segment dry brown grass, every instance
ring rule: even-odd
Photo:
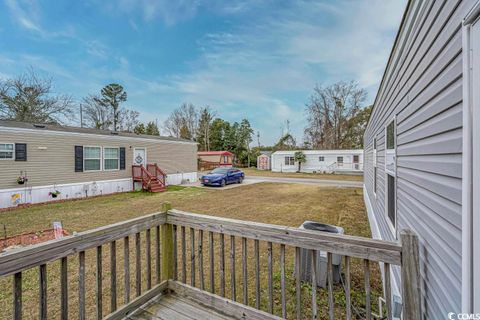
[[[277,177],[292,178],[306,178],[311,179],[334,180],[359,181],[363,181],[363,175],[332,174],[312,173],[282,172],[275,172],[264,170],[258,170],[255,168],[242,168],[246,175],[255,176]]]
[[[45,229],[51,226],[52,221],[62,221],[64,226],[69,232],[86,230],[160,210],[163,201],[170,201],[173,207],[182,210],[238,219],[293,226],[298,226],[305,220],[313,220],[343,226],[347,234],[369,237],[370,232],[360,189],[328,188],[308,185],[260,183],[227,190],[195,188],[189,188],[159,194],[129,193],[55,204],[32,207],[4,213],[0,217],[0,223],[5,223],[9,234]],[[24,294],[23,304],[26,318],[36,318],[38,310],[38,268],[24,272],[23,284]],[[49,307],[49,318],[59,317],[59,262],[48,263]],[[88,250],[86,254],[87,270],[87,313],[92,317],[95,311],[95,250]],[[352,298],[355,306],[359,309],[364,308],[363,273],[360,261],[353,259],[352,264]],[[78,260],[75,255],[69,258],[69,289],[70,317],[77,317]],[[11,293],[12,277],[0,278],[0,319],[11,318]],[[287,306],[289,318],[294,315],[294,280],[291,274],[293,267],[293,248],[287,247]],[[261,243],[261,250],[261,306],[265,311],[267,304],[267,256],[266,243]],[[103,253],[104,315],[109,312],[109,246],[104,246]],[[123,241],[117,241],[118,305],[123,303]],[[274,258],[275,304],[275,314],[280,313],[279,261],[279,246],[274,244],[273,251]],[[237,300],[242,301],[242,286],[241,241],[236,237],[236,274]],[[254,277],[253,241],[248,241],[249,259],[249,304],[255,306]],[[225,236],[226,286],[227,297],[231,297],[230,271],[230,236]],[[381,283],[377,264],[372,264],[372,301],[381,294]],[[336,316],[342,317],[345,304],[342,285],[336,285],[335,290]],[[327,292],[322,289],[318,293],[319,318],[324,318],[327,314]],[[310,317],[310,297],[311,287],[307,284],[302,286],[303,304],[306,318]],[[130,254],[132,287],[130,292],[134,293],[133,242],[130,241]],[[186,237],[186,254],[188,262],[190,255],[190,233],[187,228]],[[219,236],[215,235],[216,269],[219,262]],[[205,274],[208,275],[209,252],[204,253]],[[216,273],[216,293],[220,289],[219,273],[217,268]],[[186,282],[190,281],[190,263],[187,262]],[[208,247],[208,236],[204,234],[204,248]],[[181,261],[179,260],[179,279],[182,278]],[[143,273],[143,288],[145,288],[146,278]],[[195,285],[199,285],[197,273]],[[198,245],[198,232],[195,240]],[[146,237],[142,234],[143,242]],[[208,276],[206,282],[208,288]]]

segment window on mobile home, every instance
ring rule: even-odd
[[[343,156],[338,156],[337,159],[337,165],[339,166],[343,166]]]
[[[396,179],[396,163],[395,159],[396,149],[396,137],[395,118],[387,126],[385,132],[386,147],[385,150],[385,161],[386,183],[386,214],[392,225],[394,231],[396,227]]]
[[[85,147],[83,148],[84,152],[84,171],[100,171],[101,169],[101,147]]]
[[[0,160],[13,160],[14,156],[14,144],[12,143],[0,143]]]
[[[319,156],[319,162],[324,162],[325,161],[324,156]]]
[[[118,170],[119,168],[119,148],[109,148],[105,147],[104,150],[104,170]]]
[[[295,165],[295,162],[294,157],[288,156],[286,156],[285,159],[285,165]]]

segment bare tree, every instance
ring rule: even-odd
[[[85,122],[87,126],[92,128],[106,130],[110,129],[112,122],[112,112],[110,108],[97,102],[101,98],[97,95],[90,95],[82,99],[82,105],[84,117]]]
[[[135,127],[139,124],[139,120],[138,120],[140,113],[137,111],[125,108],[120,110],[119,125],[121,131],[132,132],[133,132]]]
[[[52,92],[52,78],[42,78],[36,75],[34,71],[31,70],[26,73],[15,78],[0,80],[0,118],[28,122],[55,123],[63,123],[73,119],[74,115],[73,110],[74,105],[71,96],[65,95],[54,95]]]
[[[179,108],[173,111],[164,123],[164,127],[168,135],[179,138],[187,132],[188,132],[192,140],[196,140],[197,126],[198,126],[199,112],[197,108],[192,104],[183,103]]]
[[[306,107],[308,124],[305,130],[305,139],[313,148],[330,149],[350,148],[355,146],[350,145],[352,140],[349,135],[352,131],[348,129],[352,124],[352,120],[357,116],[362,109],[362,104],[366,98],[366,90],[358,88],[358,84],[354,81],[346,82],[341,81],[327,87],[317,86]]]
[[[210,107],[206,106],[200,110],[200,114],[198,122],[198,128],[196,141],[199,143],[200,150],[206,151],[210,151],[210,131],[212,122],[215,116],[215,112],[211,111]]]

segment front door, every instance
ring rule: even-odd
[[[138,165],[143,165],[145,168],[147,163],[146,153],[146,149],[144,148],[134,148],[133,157],[133,164]]]
[[[358,155],[354,155],[353,158],[354,169],[358,170],[359,168],[359,157]]]

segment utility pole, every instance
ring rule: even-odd
[[[83,128],[83,110],[82,103],[80,103],[80,127]]]
[[[257,139],[259,150],[260,148],[261,145],[260,144],[260,133],[261,132],[257,131]]]

